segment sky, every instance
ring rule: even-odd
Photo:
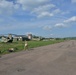
[[[26,35],[30,33],[34,35],[36,35],[46,37],[76,37],[76,0],[0,0],[0,34],[8,34],[10,33],[15,34]]]

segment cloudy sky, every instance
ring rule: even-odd
[[[26,34],[31,33],[35,35],[43,36],[48,37],[65,37],[76,36],[76,0],[0,0],[0,34],[6,34],[10,33],[17,34]]]

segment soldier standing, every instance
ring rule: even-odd
[[[24,51],[26,49],[28,49],[28,43],[29,42],[25,41],[24,47]]]

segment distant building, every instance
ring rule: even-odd
[[[16,35],[13,37],[13,41],[23,41],[28,40],[28,37],[25,35]]]
[[[12,34],[8,34],[8,38],[11,39],[12,39]]]
[[[28,39],[31,40],[32,40],[32,34],[28,34]]]
[[[13,40],[12,36],[11,38],[6,36],[2,36],[1,38],[1,42],[12,42]]]
[[[0,36],[0,42],[12,42],[13,41],[14,42],[19,41],[32,40],[32,34],[28,34],[28,36],[24,35],[20,35],[12,34],[6,34],[5,36],[1,35],[3,36]]]

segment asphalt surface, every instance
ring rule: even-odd
[[[74,40],[70,40],[72,41],[68,41],[56,44],[45,46],[32,49],[29,50],[31,51],[25,51],[14,53],[9,54],[5,55],[3,55],[0,59],[0,75],[76,75],[76,41]]]

